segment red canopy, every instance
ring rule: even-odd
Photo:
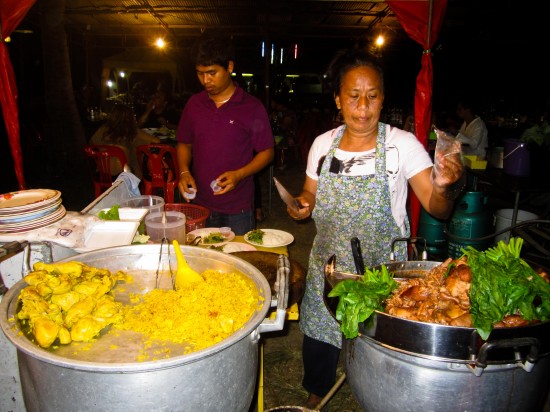
[[[3,0],[0,10],[0,29],[1,33],[0,40],[0,102],[2,109],[7,132],[15,167],[15,171],[20,190],[25,189],[26,184],[24,179],[21,148],[20,143],[17,98],[17,88],[14,74],[5,40],[12,33],[22,20],[36,0]]]
[[[421,60],[421,69],[416,81],[415,100],[415,128],[417,138],[427,147],[428,138],[430,127],[432,107],[433,65],[432,67],[431,49],[440,32],[447,5],[447,0],[387,0],[388,4],[397,17],[404,29],[412,39],[422,45],[424,51]],[[410,198],[411,232],[412,236],[416,236],[420,211],[420,203],[412,191]]]

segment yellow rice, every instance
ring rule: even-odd
[[[213,270],[208,270],[202,273],[205,282],[199,282],[183,287],[176,291],[156,289],[140,296],[141,302],[133,306],[124,306],[124,321],[113,328],[141,332],[149,343],[154,340],[186,344],[186,353],[200,350],[215,344],[231,335],[245,324],[262,305],[257,288],[251,279],[239,273],[225,273]]]

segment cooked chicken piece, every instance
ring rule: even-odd
[[[529,324],[529,322],[524,319],[519,315],[509,315],[504,317],[502,321],[499,322],[494,324],[494,327],[498,328],[501,327],[514,327],[525,326]]]
[[[122,307],[121,303],[115,301],[113,297],[109,295],[104,295],[98,300],[94,309],[92,313],[94,317],[100,318],[112,321],[114,321],[114,317],[120,314],[121,307]]]
[[[94,339],[108,323],[100,319],[90,315],[86,315],[78,320],[71,328],[71,337],[73,341],[88,342]]]
[[[464,309],[458,304],[454,302],[451,302],[449,306],[447,307],[445,311],[445,315],[449,317],[450,319],[454,319],[459,317],[467,313],[469,313],[469,310],[465,309]]]
[[[36,262],[33,266],[33,270],[45,270],[50,273],[56,272],[70,275],[74,277],[80,276],[86,265],[80,262],[74,261],[69,261],[67,262],[48,263],[42,262]]]
[[[471,271],[469,267],[465,265],[460,265],[453,269],[445,280],[445,286],[452,296],[457,298],[462,301],[466,301],[469,300],[469,293],[471,285]]]
[[[44,270],[35,270],[35,271],[28,273],[24,278],[25,282],[30,285],[35,285],[37,284],[45,281],[47,276],[48,276],[48,272]]]
[[[409,299],[415,301],[421,301],[426,300],[429,296],[429,289],[425,287],[419,285],[415,285],[408,288],[403,291],[399,296],[404,299]]]
[[[451,326],[464,327],[472,327],[472,323],[471,314],[468,312],[460,316],[451,320],[450,324]]]
[[[98,299],[107,293],[109,293],[114,286],[116,282],[112,282],[110,277],[108,276],[104,276],[100,278],[95,278],[95,281],[98,281],[98,286],[96,290],[93,294],[92,296],[94,299]]]
[[[70,332],[67,328],[63,327],[61,327],[59,331],[58,336],[60,344],[68,344],[72,341]]]
[[[94,295],[98,288],[101,284],[95,281],[91,280],[86,280],[74,285],[73,290],[86,296],[90,296]]]
[[[64,274],[62,274],[57,277],[55,276],[51,276],[47,279],[47,283],[52,290],[53,295],[63,294],[69,292],[72,288],[75,283],[75,280],[69,276]]]
[[[53,344],[58,335],[58,333],[61,328],[61,326],[48,317],[43,315],[35,317],[32,321],[33,327],[33,334],[36,340],[41,347],[47,348]]]
[[[49,308],[49,304],[36,290],[34,286],[30,286],[21,290],[19,298],[22,302],[22,307],[16,316],[20,319],[30,319],[34,316],[47,314]]]
[[[46,282],[40,282],[33,286],[38,294],[46,299],[47,299],[51,296],[53,291],[52,290],[48,285]]]
[[[74,304],[67,312],[65,316],[65,325],[70,328],[81,318],[87,315],[91,314],[95,306],[95,301],[89,296]]]
[[[75,291],[71,291],[66,293],[58,295],[54,294],[51,298],[51,302],[61,307],[62,310],[66,312],[75,304],[81,300],[85,298],[85,296]]]
[[[391,315],[406,319],[413,320],[418,320],[417,314],[415,309],[411,309],[399,307],[393,307],[388,313]]]

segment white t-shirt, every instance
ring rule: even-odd
[[[483,120],[479,117],[475,117],[469,124],[463,123],[456,137],[463,144],[462,151],[464,155],[477,155],[480,159],[485,159],[488,146],[488,130]]]
[[[408,180],[423,170],[432,166],[433,164],[426,150],[413,134],[386,124],[386,169],[391,197],[392,213],[401,230],[402,235],[405,235],[405,227],[403,223],[407,218],[406,206],[408,190]],[[350,152],[336,149],[335,157],[342,162],[342,167],[339,173],[352,176],[371,175],[375,174],[375,149],[362,152]],[[320,161],[328,152],[333,141],[343,126],[326,132],[315,139],[309,152],[306,173],[310,178],[317,180],[320,169]]]

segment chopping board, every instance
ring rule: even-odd
[[[271,292],[274,293],[274,286],[277,276],[277,263],[279,254],[271,252],[259,251],[239,251],[230,254],[238,257],[248,262],[254,266],[265,276],[271,287]],[[289,307],[300,301],[303,296],[305,290],[306,272],[300,264],[294,260],[289,258],[291,267],[289,275],[289,300],[288,305]]]

